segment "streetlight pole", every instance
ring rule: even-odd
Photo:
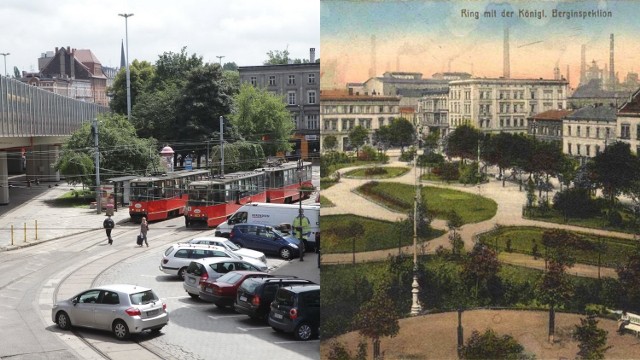
[[[219,59],[219,63],[222,68],[221,60],[222,62],[222,58],[226,57],[224,56],[215,56]]]
[[[417,316],[421,311],[421,306],[418,299],[419,291],[418,274],[417,251],[417,229],[418,215],[417,211],[418,207],[418,202],[420,198],[420,193],[418,183],[417,169],[418,155],[418,145],[416,149],[414,161],[414,177],[416,193],[414,199],[413,246],[413,270],[412,297],[411,316]],[[418,128],[416,122],[416,144],[418,144],[419,135],[417,130]]]
[[[128,18],[134,15],[133,13],[128,13],[130,14],[124,13],[126,14],[117,14],[125,18],[125,31],[126,53],[126,75],[127,97],[127,116],[129,121],[131,121],[131,100],[130,77],[129,61],[128,46]]]
[[[220,140],[221,158],[220,173],[221,177],[224,177],[224,151],[223,130],[223,120],[224,122],[223,116],[220,116],[219,119]]]
[[[4,74],[5,78],[7,76],[6,63],[6,57],[11,54],[7,52],[8,53],[0,53],[4,58]]]

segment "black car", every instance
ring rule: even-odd
[[[271,310],[268,319],[269,324],[275,331],[283,331],[289,333],[293,333],[296,339],[305,341],[319,335],[320,311],[320,285],[300,285],[283,287],[278,290],[275,298],[271,304]]]
[[[282,258],[286,260],[294,258],[299,255],[299,240],[292,235],[286,235],[276,230],[270,226],[258,224],[236,224],[229,234],[229,239],[238,246],[260,251],[266,253],[277,254]]]
[[[246,279],[238,289],[236,299],[234,306],[235,310],[239,313],[247,315],[253,319],[260,319],[266,321],[270,311],[270,304],[274,299],[279,288],[286,286],[316,284],[311,281],[298,278],[294,276],[277,276],[268,278],[264,277],[250,278]]]

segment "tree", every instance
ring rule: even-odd
[[[394,118],[389,125],[389,131],[391,136],[390,140],[392,145],[396,146],[400,146],[402,152],[404,152],[404,147],[408,145],[416,143],[416,130],[412,123],[408,120],[404,118]]]
[[[605,352],[613,346],[607,346],[607,331],[597,327],[598,321],[595,316],[588,316],[590,317],[580,319],[581,323],[580,325],[575,325],[575,330],[572,337],[579,342],[578,346],[579,350],[577,354],[579,359],[599,360],[605,358]]]
[[[132,110],[137,101],[138,95],[146,91],[155,77],[155,69],[153,65],[146,61],[141,61],[135,60],[129,65],[130,75],[130,87]],[[122,67],[116,76],[112,85],[108,90],[112,97],[109,105],[112,111],[119,114],[127,114],[127,94],[126,69]]]
[[[21,78],[21,74],[20,71],[17,66],[14,66],[13,70],[14,72],[14,78],[17,79]]]
[[[228,71],[232,71],[237,72],[238,68],[238,65],[234,62],[226,62],[222,67],[223,70]]]
[[[279,50],[271,50],[266,53],[266,54],[268,58],[264,63],[264,65],[279,65],[288,64],[290,59],[289,57],[290,53],[289,53],[288,49],[286,49],[281,51]]]
[[[531,359],[535,358],[524,353],[524,347],[517,342],[512,336],[508,335],[499,336],[494,330],[488,329],[482,335],[476,330],[473,331],[471,336],[467,339],[467,343],[462,348],[460,354],[460,359],[477,359],[481,360],[488,359],[501,359],[510,360]]]
[[[624,292],[620,295],[622,307],[631,310],[640,311],[640,243],[638,243],[631,254],[629,254],[625,263],[617,267],[616,271],[618,275],[619,281]]]
[[[360,147],[365,144],[368,137],[368,132],[365,128],[359,125],[350,130],[348,135],[350,144],[355,147],[356,151],[356,158]]]
[[[461,255],[461,253],[464,247],[464,243],[458,231],[464,224],[463,220],[459,214],[455,210],[451,210],[448,215],[447,226],[449,230],[449,240],[452,246],[452,254],[457,256]]]
[[[203,60],[201,56],[197,56],[194,52],[190,57],[187,53],[186,46],[181,48],[180,53],[168,52],[164,52],[155,63],[156,75],[153,86],[155,88],[162,87],[163,84],[172,83],[176,84],[180,87],[184,85],[188,80],[188,74],[194,70],[204,66]]]
[[[469,254],[464,264],[462,272],[463,276],[467,281],[475,286],[475,298],[478,299],[478,290],[481,285],[485,288],[488,282],[497,278],[497,275],[501,267],[496,251],[481,243],[477,243]]]
[[[244,136],[247,141],[260,142],[263,148],[265,155],[269,156],[276,155],[277,152],[285,152],[289,151],[293,148],[289,142],[291,134],[295,127],[291,119],[290,114],[281,98],[264,89],[254,87],[248,84],[243,84],[240,89],[239,93],[233,98],[233,109],[230,117],[231,123],[236,130]]]
[[[373,344],[373,359],[377,360],[381,359],[380,354],[380,337],[393,337],[397,335],[399,331],[399,315],[397,312],[396,307],[388,290],[390,285],[384,282],[374,293],[372,299],[363,304],[354,318],[353,323],[354,327],[359,330],[360,334],[371,339]]]
[[[333,135],[327,135],[326,137],[325,135],[323,142],[323,146],[325,149],[326,150],[332,151],[336,149],[337,145],[337,138]]]
[[[101,182],[108,178],[130,174],[142,175],[155,169],[159,169],[160,160],[155,139],[141,139],[136,136],[135,130],[123,115],[111,114],[103,114],[98,117],[99,126],[98,126],[100,153],[100,172]],[[55,165],[56,169],[75,182],[90,186],[95,185],[94,142],[90,123],[85,123],[81,128],[74,132],[64,145],[59,159]]]
[[[384,153],[391,145],[393,139],[393,135],[389,126],[388,125],[384,125],[374,130],[372,137],[373,143],[380,148],[381,148]]]
[[[615,142],[607,146],[604,151],[596,155],[588,165],[591,177],[597,185],[601,187],[604,195],[608,197],[611,209],[613,209],[615,199],[618,194],[628,191],[635,180],[639,177],[640,171],[640,166],[637,157],[631,153],[629,143]]]

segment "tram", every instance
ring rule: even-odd
[[[195,170],[182,170],[162,175],[134,178],[129,181],[130,193],[130,198],[129,213],[132,220],[137,223],[141,222],[142,217],[146,217],[148,221],[162,220],[171,217],[182,215],[188,199],[187,190],[188,183],[208,178],[209,171],[204,169],[197,169]]]
[[[191,182],[188,187],[188,199],[185,214],[185,226],[189,227],[196,224],[207,225],[207,227],[214,227],[227,220],[227,216],[232,214],[243,205],[252,202],[265,202],[267,198],[267,178],[265,173],[257,171],[246,171],[227,174],[220,178]]]
[[[267,177],[267,198],[266,202],[291,204],[296,201],[301,201],[300,184],[304,188],[312,188],[312,162],[306,162],[293,162],[271,163],[264,167],[256,170],[263,172]],[[311,195],[307,192],[302,192],[302,199],[306,199]],[[301,166],[302,170],[302,182],[298,177],[298,171]]]

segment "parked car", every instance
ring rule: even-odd
[[[238,288],[245,279],[257,277],[269,277],[271,276],[262,272],[244,271],[231,271],[215,280],[208,279],[205,281],[201,282],[199,296],[201,300],[214,303],[216,306],[221,307],[232,306],[236,298]]]
[[[67,300],[60,301],[53,305],[51,316],[53,321],[63,330],[69,329],[73,326],[85,327],[111,331],[119,339],[126,339],[132,334],[149,330],[153,332],[159,332],[168,323],[169,318],[165,303],[160,299],[152,289],[136,285],[116,284],[114,285],[105,285],[84,291]]]
[[[183,287],[188,294],[194,298],[199,298],[200,288],[202,283],[208,280],[214,280],[231,271],[238,270],[245,270],[249,271],[260,272],[258,268],[246,261],[237,259],[216,257],[214,258],[207,258],[196,260],[191,262],[186,271],[183,283]]]
[[[171,275],[176,275],[184,280],[186,271],[192,260],[214,257],[224,257],[249,262],[260,271],[267,271],[268,267],[264,262],[251,258],[244,259],[232,252],[220,247],[200,244],[179,243],[170,246],[165,252],[160,264],[159,269],[165,273]]]
[[[239,313],[247,315],[253,319],[260,319],[266,321],[270,310],[270,304],[274,299],[277,291],[280,287],[307,284],[315,284],[311,281],[298,278],[294,276],[276,276],[269,278],[265,277],[259,278],[250,278],[245,280],[238,289],[234,309]]]
[[[230,240],[237,245],[241,247],[246,247],[267,253],[276,254],[285,259],[291,259],[299,256],[299,241],[294,235],[285,235],[272,227],[267,225],[253,224],[236,224],[230,232]]]
[[[296,339],[305,341],[319,335],[320,313],[320,285],[301,285],[299,286],[281,287],[277,292],[275,298],[271,303],[268,321],[269,325],[275,330],[289,333],[293,333]]]
[[[228,239],[223,237],[200,237],[192,239],[188,243],[195,244],[209,245],[223,247],[228,250],[242,257],[243,260],[249,260],[245,258],[252,258],[257,260],[266,264],[266,258],[264,253],[259,251],[252,250],[247,248],[242,248],[236,245]]]

